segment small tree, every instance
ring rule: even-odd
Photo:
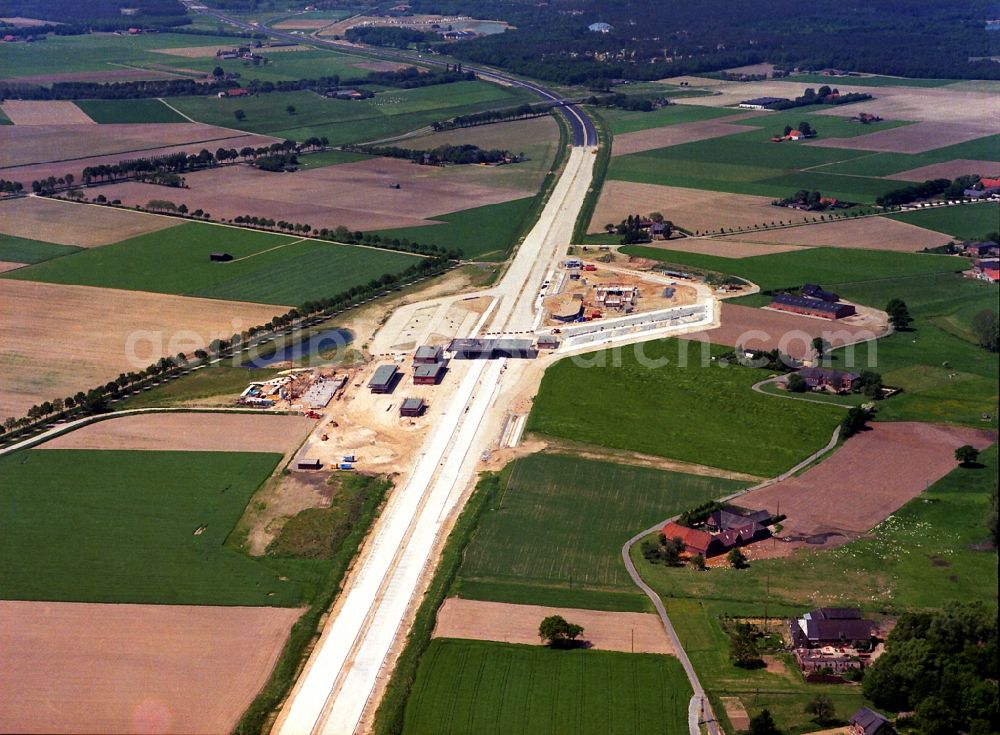
[[[830,347],[830,344],[822,337],[818,336],[812,339],[811,345],[817,354],[817,358],[821,358],[826,354]]]
[[[979,451],[974,447],[970,445],[964,445],[959,447],[955,451],[955,458],[963,466],[969,466],[977,462]]]
[[[653,212],[648,215],[651,222],[657,223],[661,223],[664,221],[664,217],[662,213],[658,212]]]
[[[897,298],[893,298],[888,303],[885,310],[889,317],[889,319],[895,329],[900,330],[906,330],[909,326],[912,320],[905,302]]]
[[[296,114],[296,108],[292,105],[287,105],[286,110],[287,114],[292,115]]]
[[[748,733],[750,735],[780,735],[780,731],[778,730],[771,714],[768,709],[763,709],[759,714],[751,718]]]
[[[706,569],[706,565],[704,555],[698,554],[691,558],[691,563],[697,571],[703,571]]]
[[[855,406],[850,408],[847,414],[841,423],[841,437],[847,439],[862,430],[865,426],[869,417],[867,411],[860,407]]]
[[[682,539],[678,537],[674,537],[665,541],[663,545],[662,557],[664,562],[670,566],[676,566],[680,564],[680,558],[686,547]]]
[[[786,384],[788,391],[796,393],[805,393],[808,389],[808,385],[805,380],[797,373],[792,373],[789,377]]]
[[[539,637],[550,646],[557,647],[575,640],[583,633],[583,627],[570,623],[561,616],[554,615],[544,618],[541,622],[539,628]]]
[[[245,111],[241,109],[236,109],[233,114],[236,120],[242,122],[246,117]]]
[[[219,79],[225,76],[225,70],[220,66],[216,66],[213,70],[212,74],[214,78]]]
[[[741,569],[747,566],[747,558],[743,552],[738,548],[734,548],[727,554],[727,560],[734,569]]]
[[[746,624],[740,624],[730,635],[730,658],[737,667],[750,669],[759,667],[762,661],[750,626]]]
[[[985,310],[976,314],[972,320],[972,330],[980,346],[992,352],[997,352],[1000,347],[1000,315],[996,312],[989,310]]]
[[[834,721],[836,714],[834,703],[828,695],[824,694],[818,694],[809,701],[805,707],[805,712],[813,715],[813,720],[822,725]]]

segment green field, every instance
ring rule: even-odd
[[[786,733],[808,732],[817,729],[802,709],[814,694],[824,692],[833,698],[842,721],[863,703],[859,692],[851,687],[806,685],[793,666],[783,675],[760,670],[736,669],[727,658],[728,641],[720,625],[720,615],[782,618],[822,605],[859,605],[868,613],[895,615],[906,610],[939,608],[950,600],[997,602],[996,551],[984,548],[990,492],[997,486],[997,445],[981,454],[981,469],[957,468],[874,529],[870,536],[831,551],[799,552],[789,558],[755,561],[744,571],[715,566],[707,573],[646,563],[635,546],[632,555],[645,581],[661,595],[673,623],[705,686],[716,703],[719,696],[740,696],[752,714],[767,706]]]
[[[367,58],[330,50],[281,51],[270,53],[265,46],[254,51],[268,59],[267,64],[257,64],[241,59],[220,59],[213,57],[194,58],[163,56],[160,63],[182,70],[191,69],[210,74],[216,66],[222,67],[225,72],[238,75],[237,81],[243,83],[250,80],[269,81],[273,82],[330,76],[338,76],[346,80],[365,78],[371,72],[357,65],[371,60]],[[232,39],[223,48],[228,48],[238,44],[240,39]],[[192,37],[192,46],[210,45],[199,42],[197,37]]]
[[[120,71],[129,67],[150,64],[170,65],[177,62],[180,57],[157,53],[155,49],[197,46],[214,46],[225,49],[241,42],[238,38],[169,33],[129,36],[120,36],[108,33],[59,36],[49,35],[43,40],[28,44],[22,43],[0,44],[0,66],[6,78],[74,72]]]
[[[988,234],[1000,231],[1000,203],[988,202],[971,205],[943,207],[886,216],[910,224],[945,233],[960,239],[978,240],[983,238]]]
[[[275,467],[281,455],[219,452],[47,450],[35,449],[0,458],[0,502],[6,530],[0,538],[0,553],[6,562],[0,568],[0,598],[13,599],[135,603],[295,606],[303,603],[325,567],[296,559],[294,564],[252,559],[224,544],[252,495]]]
[[[628,450],[762,476],[778,475],[824,446],[842,415],[841,408],[779,400],[752,392],[749,386],[768,376],[766,371],[736,366],[723,367],[708,358],[730,349],[702,343],[670,339],[596,353],[585,360],[566,358],[547,369],[527,425],[527,431],[617,449]]]
[[[979,347],[970,331],[973,316],[983,310],[997,311],[997,293],[994,285],[968,279],[953,274],[911,278],[902,277],[856,284],[831,284],[844,298],[881,309],[892,298],[901,298],[906,302],[913,318],[912,331],[896,333],[879,340],[873,345],[862,344],[855,347],[852,358],[848,350],[834,351],[835,365],[870,367],[882,373],[885,384],[903,388],[903,392],[880,405],[878,418],[882,420],[916,420],[960,423],[983,427],[997,427],[998,373],[1000,366],[997,355]],[[991,422],[982,422],[983,413],[992,416]]]
[[[523,603],[602,609],[646,610],[649,603],[629,579],[620,556],[621,546],[637,532],[707,500],[731,494],[747,484],[735,481],[582,459],[565,455],[535,454],[516,461],[501,496],[492,498],[466,551],[454,592],[463,597]]]
[[[147,123],[178,123],[187,122],[184,118],[158,99],[133,99],[129,100],[81,100],[74,103],[95,122],[100,124]]]
[[[308,300],[334,295],[389,272],[397,273],[418,260],[415,256],[375,249],[363,248],[201,223],[187,223],[170,229],[151,233],[103,247],[90,249],[62,258],[11,272],[10,277],[19,279],[187,295],[275,304],[296,305]],[[209,253],[223,249],[236,259],[228,263],[209,262]]]
[[[407,238],[414,242],[431,243],[450,249],[461,249],[464,259],[501,260],[506,258],[520,233],[525,219],[532,210],[534,196],[508,202],[484,206],[433,217],[444,224],[384,230],[374,232],[384,238]]]
[[[631,735],[644,732],[677,735],[687,733],[687,711],[691,690],[679,662],[671,656],[580,650],[552,650],[542,647],[447,639],[435,639],[422,659],[415,684],[407,704],[403,732],[407,735],[443,735],[472,733],[506,735],[513,733],[536,735]]]
[[[769,140],[774,135],[781,134],[785,126],[797,127],[801,121],[807,121],[819,134],[819,139],[850,138],[909,124],[904,121],[891,121],[865,126],[838,117],[817,114],[801,109],[739,121],[740,125],[752,126],[757,129],[716,138],[657,149],[613,158],[608,173],[611,179],[784,198],[800,188],[820,191],[823,195],[860,203],[872,203],[877,196],[902,186],[899,182],[854,175],[835,175],[813,168],[871,155],[868,151],[817,147],[793,142],[775,143]]]
[[[515,89],[506,89],[479,81],[379,92],[371,99],[356,101],[328,99],[311,92],[294,92],[263,94],[247,98],[189,97],[172,99],[171,104],[188,116],[202,122],[298,140],[313,136],[325,136],[335,145],[374,140],[400,134],[453,116],[492,108],[514,106],[529,99],[526,92]],[[246,118],[238,123],[233,115],[237,109],[244,110]],[[291,116],[286,110],[288,104],[296,108]]]
[[[13,124],[11,121],[0,107],[0,125],[9,125]]]
[[[901,253],[871,250],[855,250],[847,251],[837,248],[821,248],[794,250],[775,254],[736,259],[641,246],[627,246],[621,252],[673,264],[739,276],[759,285],[763,291],[797,287],[809,282],[827,285],[873,281],[895,277],[957,272],[967,267],[967,262],[951,256]]]
[[[916,154],[890,153],[870,153],[854,159],[823,165],[816,170],[822,173],[831,173],[861,176],[884,176],[898,173],[927,165],[963,159],[1000,162],[1000,135],[992,135]],[[993,175],[1000,169],[999,165],[988,171],[977,171],[971,170],[964,173],[972,174]]]
[[[83,249],[75,246],[57,244],[22,238],[4,234],[0,234],[0,261],[32,264],[81,251]]]
[[[705,121],[737,114],[739,112],[731,109],[677,104],[647,112],[631,111],[620,109],[600,109],[600,115],[609,125],[613,134],[621,134],[676,124]]]

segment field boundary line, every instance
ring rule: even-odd
[[[155,98],[167,107],[191,123],[200,124],[199,121],[195,120],[172,105],[162,98]]]
[[[280,249],[306,241],[308,238],[303,237],[289,242],[280,244],[274,247],[263,250],[238,258],[237,258],[227,262],[231,263],[239,262]]]

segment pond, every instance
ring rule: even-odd
[[[335,328],[315,333],[306,338],[276,349],[274,343],[266,343],[253,347],[248,353],[248,358],[241,363],[241,367],[261,368],[288,361],[298,362],[332,350],[341,350],[353,341],[353,335],[348,329]],[[292,334],[280,339],[288,340],[295,339],[296,335]]]

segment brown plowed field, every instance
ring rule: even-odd
[[[589,226],[589,232],[601,232],[606,223],[617,223],[630,214],[648,214],[655,211],[661,212],[665,218],[690,231],[718,231],[720,227],[730,228],[752,226],[777,219],[771,198],[758,196],[732,194],[695,189],[612,180],[606,180]]]
[[[669,241],[654,241],[645,246],[649,247],[738,259],[798,250],[809,249],[794,245],[753,242],[738,239],[720,238],[705,239],[701,238],[683,238]]]
[[[799,226],[718,238],[722,242],[747,242],[822,247],[910,252],[947,244],[952,238],[947,235],[883,217],[867,217],[865,218]]]
[[[723,302],[720,307],[721,326],[715,329],[686,335],[685,339],[702,340],[716,344],[768,350],[777,348],[796,359],[802,359],[811,355],[811,340],[816,337],[823,337],[835,348],[866,338],[873,338],[886,333],[885,320],[874,315],[855,318],[859,323],[851,324],[843,320],[833,321],[782,312],[731,304]]]
[[[0,273],[10,271],[25,266],[26,264],[14,262],[4,261],[0,261]]]
[[[837,545],[867,532],[956,466],[954,450],[967,443],[983,450],[996,440],[996,433],[985,430],[909,422],[871,424],[869,429],[851,438],[830,456],[801,475],[767,487],[751,491],[739,499],[741,505],[769,510],[787,515],[781,537],[793,537],[835,534],[826,541],[827,546]],[[761,552],[766,553],[771,544],[761,544]]]
[[[108,124],[83,126],[58,124],[21,126],[0,126],[0,177],[26,182],[51,175],[61,176],[69,172],[77,174],[85,167],[101,163],[115,163],[125,158],[152,157],[182,151],[196,153],[202,148],[257,146],[273,143],[277,139],[266,136],[245,134],[231,129],[197,123],[160,123],[156,124]],[[57,164],[41,167],[37,164]]]
[[[182,221],[177,219],[109,207],[91,206],[71,202],[35,197],[28,197],[0,203],[0,232],[14,236],[82,247],[95,247],[121,241],[142,234],[175,226]]]
[[[650,614],[559,608],[462,599],[453,597],[446,600],[439,610],[433,636],[537,645],[543,645],[537,633],[542,618],[553,615],[561,615],[570,622],[581,625],[585,630],[581,638],[597,650],[633,652],[633,634],[635,653],[675,654],[658,616]]]
[[[155,450],[191,451],[281,452],[286,455],[296,450],[314,426],[313,420],[297,415],[228,413],[186,413],[156,413],[128,415],[91,424],[58,437],[41,446],[45,449]]]
[[[268,321],[289,307],[265,305],[111,289],[0,279],[0,417],[21,416],[34,404],[84,391],[113,379],[121,372],[144,368],[161,357],[202,348],[216,338],[226,338],[244,328]],[[130,337],[134,339],[133,355],[129,355]]]
[[[398,159],[379,158],[300,171],[293,174],[279,174],[262,171],[250,166],[230,166],[185,174],[188,188],[184,190],[184,198],[189,207],[195,205],[212,213],[213,217],[230,219],[247,213],[329,228],[343,225],[353,230],[368,230],[425,225],[436,215],[530,196],[534,191],[508,187],[491,186],[491,176],[500,169],[465,165],[460,171],[449,168],[417,165]],[[144,204],[150,197],[149,185],[130,182],[102,187],[101,191],[110,198],[120,198],[124,204]],[[389,188],[398,181],[400,189]]]
[[[960,176],[971,174],[978,174],[984,177],[993,177],[1000,173],[1000,163],[993,161],[985,161],[965,159],[958,159],[941,163],[932,164],[889,175],[884,178],[908,181],[916,181],[920,182],[937,178],[946,178],[953,179]]]
[[[732,124],[732,121],[766,114],[752,111],[745,114],[732,116],[727,118],[670,125],[618,135],[613,138],[612,156],[618,156],[719,137],[739,133],[758,130],[752,126]]]
[[[956,144],[979,138],[995,132],[995,121],[992,128],[989,124],[958,122],[926,121],[911,125],[883,130],[855,137],[843,138],[827,138],[814,141],[808,141],[803,145],[828,148],[905,153],[913,154]],[[866,107],[866,111],[876,113]]]
[[[154,605],[122,605],[5,601],[0,602],[0,648],[3,652],[3,664],[0,668],[0,733],[102,733],[107,734],[162,733],[215,735],[230,732],[269,676],[300,609]]]
[[[35,101],[7,100],[2,105],[2,110],[15,125],[33,126],[38,125],[95,125],[94,121],[71,101]]]

